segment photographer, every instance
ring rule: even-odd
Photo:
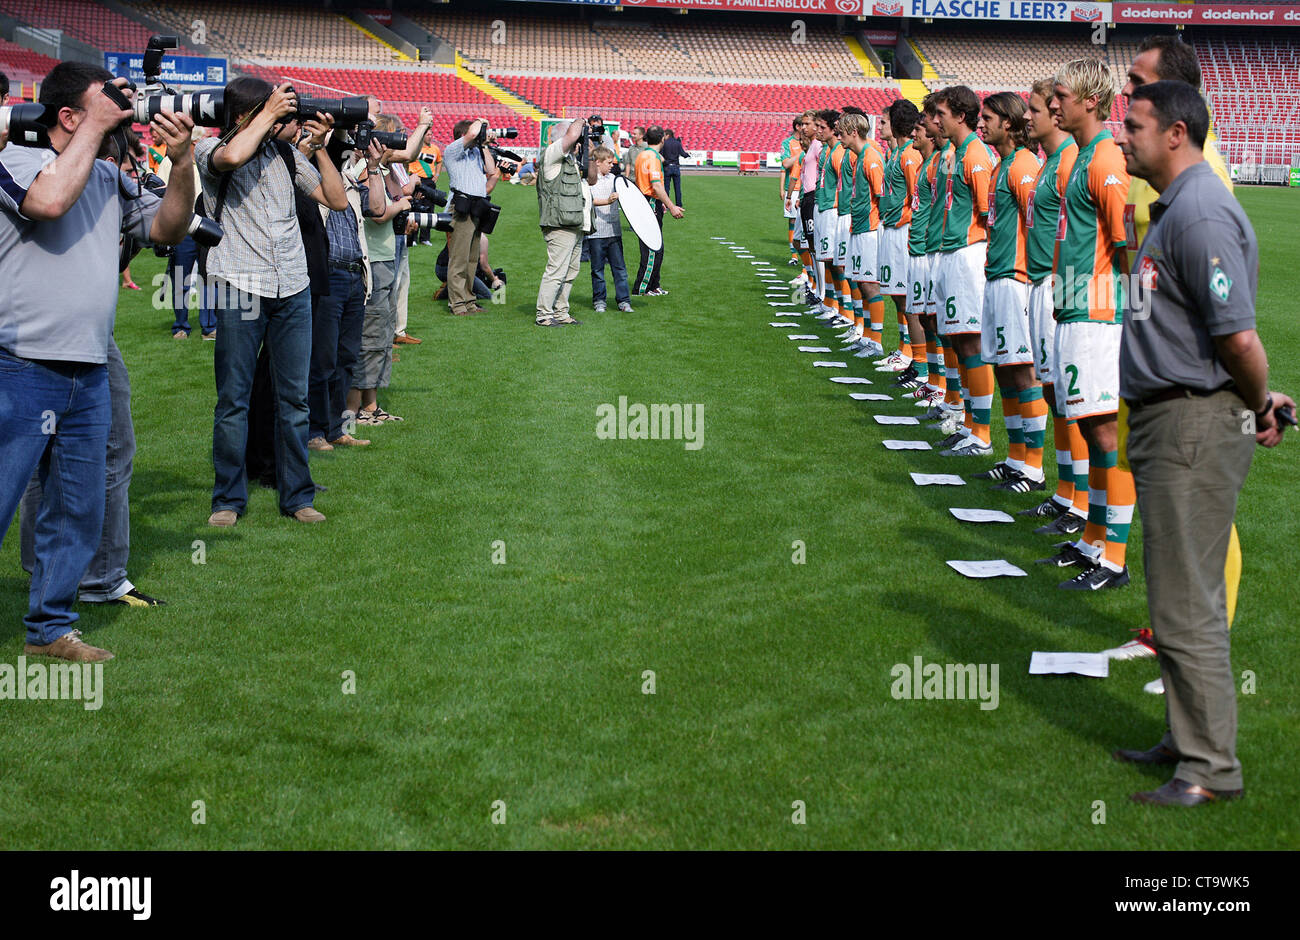
[[[106,362],[118,295],[119,239],[124,233],[148,243],[177,244],[185,235],[193,212],[194,190],[187,144],[192,123],[186,116],[161,113],[153,120],[154,132],[175,149],[182,176],[162,199],[129,183],[115,166],[97,159],[108,136],[133,116],[103,91],[107,82],[120,91],[127,83],[102,69],[78,63],[60,63],[42,82],[40,101],[52,123],[48,147],[6,146],[0,156],[0,266],[8,282],[0,297],[0,397],[7,403],[0,416],[0,515],[8,524],[34,471],[42,467],[44,491],[36,517],[33,565],[25,653],[86,662],[107,661],[113,654],[82,642],[72,608],[79,584],[101,540],[105,512],[106,460],[112,414]],[[69,258],[76,258],[76,277],[69,277]]]
[[[453,227],[448,239],[449,260],[448,273],[448,299],[451,312],[459,316],[482,312],[473,295],[472,287],[481,231],[479,218],[480,206],[487,202],[487,196],[499,175],[493,156],[479,136],[486,126],[486,119],[480,118],[473,121],[463,120],[456,124],[453,132],[458,138],[447,146],[443,155],[452,194]]]
[[[590,185],[596,182],[597,169],[596,160],[586,160],[587,179],[583,179],[574,151],[576,145],[585,137],[583,148],[599,146],[599,140],[590,132],[588,122],[573,122],[555,124],[550,131],[551,141],[539,158],[537,188],[540,226],[547,246],[547,264],[541,280],[537,303],[536,324],[547,327],[574,325],[581,323],[568,315],[570,289],[578,273],[584,234],[591,230],[591,204]]]
[[[325,517],[313,508],[315,488],[310,478],[306,446],[308,426],[307,385],[311,343],[311,308],[308,271],[293,194],[296,189],[334,210],[348,205],[342,181],[332,163],[320,157],[324,134],[308,145],[317,155],[316,168],[295,148],[279,149],[271,138],[276,125],[283,124],[297,111],[297,95],[288,83],[274,89],[264,80],[245,77],[230,82],[225,89],[225,137],[200,140],[194,149],[209,215],[216,218],[220,206],[225,238],[208,254],[207,273],[216,286],[213,299],[218,328],[214,361],[217,392],[213,438],[214,487],[209,525],[233,527],[247,506],[247,480],[244,464],[248,430],[248,406],[259,349],[266,341],[276,381],[278,439],[277,480],[281,512],[301,522],[322,522]]]

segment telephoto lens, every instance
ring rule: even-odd
[[[368,100],[363,97],[346,97],[338,99],[299,97],[295,117],[301,122],[315,120],[318,112],[333,115],[335,127],[355,127],[368,118]]]
[[[419,229],[434,229],[439,231],[448,232],[452,231],[454,214],[445,212],[439,213],[429,212],[411,211],[408,218],[414,221]]]
[[[518,137],[518,129],[513,127],[506,127],[504,128],[491,128],[487,129],[487,134],[498,138],[513,139]]]
[[[46,110],[43,105],[34,103],[25,103],[0,107],[0,132],[8,130],[10,143],[32,147],[48,147],[49,142]]]
[[[188,228],[188,234],[199,244],[209,248],[214,247],[219,244],[224,236],[224,232],[219,223],[209,218],[195,214],[191,219]]]
[[[224,88],[208,92],[177,94],[145,95],[137,97],[133,106],[135,112],[134,119],[135,123],[148,124],[157,113],[172,113],[188,115],[198,127],[221,127],[224,120]]]

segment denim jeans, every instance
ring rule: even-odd
[[[127,369],[114,339],[110,337],[108,349],[107,377],[111,408],[111,424],[108,435],[106,458],[106,496],[101,537],[96,552],[80,581],[79,600],[86,602],[102,602],[114,600],[134,587],[126,578],[130,544],[129,491],[136,445],[130,407],[130,387]],[[43,490],[38,472],[32,475],[22,499],[20,511],[20,555],[22,567],[30,575],[35,568],[35,531]]]
[[[188,316],[185,283],[192,269],[197,279],[198,247],[192,237],[188,236],[174,248],[168,263],[168,275],[175,321],[170,332],[184,331],[187,335],[191,332]],[[198,304],[201,332],[209,333],[216,328],[216,317],[208,302],[208,291],[200,280],[198,284],[199,289]]]
[[[313,322],[312,351],[309,386],[310,437],[321,436],[332,442],[343,435],[342,414],[346,406],[346,394],[351,386],[360,350],[362,325],[365,309],[365,286],[363,273],[332,267],[330,271],[330,294],[319,299]]]
[[[308,466],[307,438],[309,419],[307,395],[312,329],[310,292],[306,289],[286,298],[255,297],[222,282],[214,292],[218,331],[214,359],[217,399],[214,412],[213,459],[215,478],[212,501],[212,511],[231,510],[243,515],[247,504],[246,450],[247,446],[249,402],[260,348],[265,341],[269,354],[276,401],[275,451],[280,510],[287,515],[313,504],[314,488]]]
[[[607,293],[604,275],[604,265],[608,262],[613,275],[617,303],[630,302],[630,290],[621,239],[617,237],[585,239],[589,248],[593,298],[594,303],[605,303]]]
[[[682,206],[681,187],[681,173],[679,164],[673,164],[664,166],[664,179],[663,183],[666,194],[670,192],[670,188],[675,190],[674,202],[679,206]]]
[[[44,646],[69,632],[79,618],[72,610],[78,585],[99,544],[104,515],[106,450],[111,416],[107,368],[103,365],[24,360],[0,349],[0,518],[10,523],[33,471],[39,469],[44,494],[35,518],[34,563],[29,596],[29,612],[24,619],[28,644]]]

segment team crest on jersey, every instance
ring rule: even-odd
[[[1102,185],[1104,186],[1117,185],[1121,185],[1122,182],[1120,178],[1113,174],[1108,174]]]
[[[1232,284],[1232,282],[1223,271],[1220,267],[1216,266],[1210,279],[1210,289],[1222,302],[1227,302]]]

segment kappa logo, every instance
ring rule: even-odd
[[[972,173],[986,172],[988,168],[981,164],[976,164],[972,169]]]
[[[968,325],[977,325],[981,322],[977,316],[971,316],[966,321]]]
[[[1022,177],[1020,183],[1022,185],[1029,183],[1033,183],[1035,181],[1035,177],[1027,174]]]
[[[1223,271],[1220,267],[1216,266],[1210,280],[1210,289],[1222,302],[1227,302],[1232,284],[1232,282]]]
[[[1117,185],[1121,185],[1122,181],[1115,174],[1109,174],[1103,182],[1103,186]]]
[[[1025,354],[1029,352],[1029,348],[1025,345],[1022,344],[1016,351],[1017,354]]]
[[[1098,401],[1112,401],[1116,400],[1116,396],[1112,393],[1108,391],[1102,391],[1098,397]]]

